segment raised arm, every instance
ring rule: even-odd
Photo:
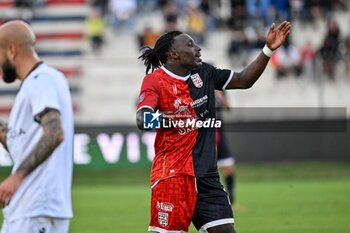
[[[291,28],[291,23],[284,20],[276,29],[275,24],[272,24],[269,30],[266,41],[266,45],[263,51],[246,67],[240,72],[235,72],[233,77],[225,89],[246,89],[251,87],[258,79],[261,75],[265,69],[268,63],[271,56],[272,52],[281,46],[290,32]]]
[[[0,120],[0,142],[4,147],[7,150],[6,135],[8,130],[7,125],[6,123]]]
[[[12,196],[18,188],[24,178],[34,170],[48,158],[49,158],[52,153],[60,144],[64,140],[64,135],[61,123],[60,113],[56,110],[50,109],[41,115],[40,119],[40,123],[43,129],[43,135],[33,150],[20,165],[17,170],[0,184],[0,204],[4,205],[8,204]]]

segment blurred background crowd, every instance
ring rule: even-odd
[[[292,30],[288,41],[275,52],[262,76],[251,89],[224,92],[232,108],[222,113],[226,129],[227,143],[237,162],[238,188],[237,228],[239,232],[349,232],[350,182],[349,156],[350,146],[349,123],[350,91],[350,0],[0,0],[0,23],[12,19],[22,19],[31,24],[36,35],[38,54],[43,61],[63,72],[67,78],[72,94],[76,125],[74,141],[74,167],[73,198],[75,216],[72,222],[71,232],[144,232],[148,223],[149,197],[148,176],[154,154],[154,132],[140,132],[135,125],[136,101],[145,72],[145,67],[138,59],[142,46],[153,46],[160,35],[167,31],[177,29],[189,33],[202,48],[202,59],[221,68],[240,70],[252,60],[263,48],[267,31],[271,24],[287,20],[292,21]],[[6,84],[0,80],[0,119],[6,122],[20,83]],[[5,149],[0,146],[0,175],[7,176],[13,163]]]
[[[99,124],[110,123],[133,123],[133,118],[135,101],[144,72],[142,64],[137,60],[139,49],[146,45],[153,46],[158,37],[166,31],[178,29],[190,34],[203,50],[204,60],[222,68],[240,69],[251,61],[265,44],[266,33],[273,21],[277,24],[284,20],[292,21],[293,29],[288,41],[273,56],[265,78],[251,94],[232,94],[228,96],[236,107],[258,106],[262,107],[281,106],[305,107],[312,106],[348,106],[346,88],[350,83],[350,31],[347,26],[350,22],[349,9],[349,2],[345,0],[324,1],[320,0],[99,0],[1,0],[0,7],[2,21],[15,18],[21,18],[31,23],[37,34],[39,53],[45,61],[59,68],[69,76],[76,77],[69,80],[74,97],[78,123],[85,124],[91,122]],[[0,92],[11,93],[1,83]],[[0,114],[6,114],[7,106],[1,106]],[[4,103],[9,106],[11,102],[10,96]],[[278,101],[288,96],[289,101]],[[120,116],[120,109],[125,113]],[[306,91],[301,95],[300,90]]]
[[[96,14],[107,25],[113,28],[116,34],[133,32],[136,15],[153,14],[158,11],[162,14],[163,25],[160,29],[146,24],[142,31],[138,33],[138,42],[140,47],[146,45],[153,46],[160,34],[166,31],[180,29],[190,34],[199,45],[205,46],[207,34],[220,30],[227,30],[231,33],[226,53],[232,61],[238,60],[245,66],[249,60],[249,55],[253,49],[260,49],[264,46],[266,30],[273,22],[278,23],[284,20],[293,21],[298,20],[306,27],[317,27],[320,20],[327,24],[326,32],[322,35],[322,43],[315,48],[310,41],[306,41],[297,47],[293,42],[289,41],[276,53],[272,61],[276,71],[276,78],[280,79],[291,73],[297,77],[313,68],[317,55],[322,59],[324,71],[330,80],[335,80],[335,69],[339,61],[343,61],[347,72],[350,68],[350,32],[341,31],[337,22],[332,16],[332,12],[339,10],[346,11],[349,3],[345,0],[328,1],[314,0],[215,0],[125,0],[95,0],[90,3],[96,9],[91,20],[96,22]],[[92,36],[95,46],[103,45],[102,39],[96,39]],[[103,37],[103,30],[95,31],[99,38]]]

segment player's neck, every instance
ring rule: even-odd
[[[165,64],[164,67],[171,72],[179,76],[185,77],[186,76],[190,74],[190,71],[187,69],[177,66],[169,64]]]
[[[38,57],[34,56],[26,59],[24,63],[23,61],[23,65],[21,65],[17,72],[18,77],[20,80],[24,80],[36,67],[40,60]]]

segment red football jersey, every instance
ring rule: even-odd
[[[180,134],[178,128],[174,128],[172,129],[158,129],[157,131],[155,143],[155,157],[153,163],[151,177],[151,183],[163,178],[183,174],[194,176],[192,153],[193,148],[196,141],[197,132],[196,128],[192,131]],[[165,112],[170,115],[176,114],[177,116],[183,114],[196,116],[194,109],[190,105],[193,101],[190,96],[186,80],[182,78],[176,79],[167,75],[163,69],[157,69],[156,71],[145,76],[141,90],[140,99],[141,100],[138,105],[138,109],[147,106],[155,110],[157,109],[161,112]]]
[[[145,76],[141,89],[139,97],[138,109],[146,107],[159,111],[176,119],[200,119],[215,118],[215,104],[214,89],[224,89],[234,74],[231,70],[223,70],[217,69],[209,64],[203,63],[200,69],[185,77],[181,77],[173,73],[162,67]],[[215,130],[205,130],[194,127],[177,127],[169,129],[157,129],[155,144],[155,155],[152,167],[151,178],[151,184],[154,184],[158,180],[182,174],[199,177],[213,174],[217,174],[216,159],[216,155]]]

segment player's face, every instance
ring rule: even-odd
[[[201,49],[188,34],[182,34],[174,38],[174,40],[172,48],[176,53],[178,55],[177,60],[180,64],[182,66],[190,70],[201,67],[202,62],[201,55],[200,50],[201,52]]]

